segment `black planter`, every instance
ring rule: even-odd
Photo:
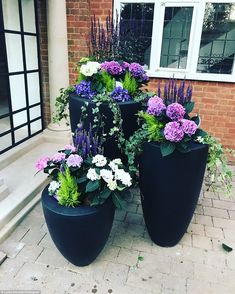
[[[196,143],[192,145],[192,151],[188,153],[181,153],[177,151],[167,157],[162,157],[159,145],[155,143],[145,143],[143,153],[140,158],[140,184],[143,212],[144,217],[147,229],[152,241],[158,245],[168,247],[176,245],[184,235],[191,220],[196,207],[202,185],[207,160],[208,146]]]
[[[84,266],[90,264],[99,255],[106,243],[111,230],[113,221],[115,208],[110,198],[103,205],[95,206],[80,206],[75,208],[60,206],[54,198],[48,195],[48,186],[42,191],[42,205],[45,218],[50,235],[60,253],[69,261],[75,265],[80,266]]]
[[[84,127],[87,131],[91,125],[94,121],[94,115],[92,114],[92,110],[95,106],[95,103],[91,102],[88,100],[81,98],[77,94],[72,93],[69,97],[69,107],[71,128],[72,132],[74,132],[81,120],[81,108],[85,102],[88,102],[87,112],[88,116],[86,118],[84,122]],[[117,103],[120,108],[123,121],[122,125],[125,138],[128,139],[138,128],[137,122],[137,118],[136,114],[141,110],[141,103],[131,101]],[[104,155],[111,159],[118,158],[122,158],[126,163],[126,159],[125,157],[118,148],[117,144],[114,138],[108,138],[104,145]],[[113,123],[113,116],[112,112],[109,107],[105,102],[104,104],[100,105],[100,112],[105,118],[105,133],[109,133],[110,129],[114,126]]]

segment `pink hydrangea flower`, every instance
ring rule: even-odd
[[[70,150],[71,152],[75,152],[76,150],[76,149],[73,145],[69,144],[68,144],[64,146],[64,150]]]
[[[177,103],[173,103],[169,105],[168,106],[166,111],[166,115],[171,119],[174,121],[178,121],[182,119],[183,119],[183,118],[185,114],[185,110],[183,106],[181,104]]]
[[[196,123],[193,121],[187,119],[183,119],[181,120],[182,126],[182,130],[183,128],[184,133],[190,136],[193,136],[191,135],[195,134],[196,131],[198,127]]]
[[[83,161],[83,158],[80,156],[76,154],[71,154],[67,159],[67,164],[70,168],[71,166],[74,167],[80,167]]]
[[[48,157],[41,157],[36,163],[36,167],[37,171],[41,171],[45,168],[47,167],[48,161],[50,161],[50,158]]]
[[[64,153],[60,152],[56,153],[54,156],[53,154],[52,161],[58,163],[65,159],[66,155]]]
[[[147,113],[153,115],[159,116],[162,112],[163,111],[167,108],[166,107],[162,99],[157,96],[153,96],[155,97],[151,97],[148,101],[148,104]]]
[[[179,142],[183,139],[184,135],[183,129],[182,128],[179,122],[173,121],[175,122],[170,122],[165,125],[164,131],[164,135],[166,139],[167,140],[173,142]]]

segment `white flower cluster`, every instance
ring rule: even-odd
[[[87,63],[82,65],[80,69],[80,73],[81,73],[85,76],[90,76],[88,77],[92,76],[92,75],[97,73],[100,68],[100,64],[97,62],[90,61],[88,62]]]
[[[123,170],[125,169],[119,169],[119,166],[123,164],[122,163],[121,159],[114,159],[109,163],[109,167],[112,169],[102,168],[99,173],[99,175],[96,171],[96,169],[92,168],[89,169],[86,177],[92,181],[99,180],[102,178],[107,184],[107,186],[110,190],[114,191],[113,190],[117,189],[118,185],[117,181],[119,181],[125,186],[130,187],[132,184],[132,179],[129,173],[125,171]],[[102,167],[106,165],[107,163],[107,159],[102,155],[97,155],[93,158],[92,163],[93,163],[98,167]]]
[[[52,181],[49,186],[48,189],[49,195],[55,195],[57,191],[60,187],[60,182],[56,181]]]
[[[106,165],[107,164],[107,160],[106,157],[105,157],[102,155],[98,155],[100,154],[96,155],[95,155],[92,160],[92,164],[93,163],[98,167],[102,167]]]

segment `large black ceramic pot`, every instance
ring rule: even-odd
[[[155,143],[145,143],[143,152],[140,158],[140,180],[141,198],[144,218],[148,232],[153,242],[160,246],[167,247],[176,245],[184,235],[191,220],[197,204],[201,189],[207,160],[208,146],[200,144],[193,143],[191,152],[185,153],[181,153],[177,151],[168,156],[162,157],[159,144]]]
[[[60,253],[69,261],[73,264],[79,266],[85,266],[91,263],[99,255],[106,243],[111,230],[114,216],[115,208],[110,198],[104,204],[96,206],[79,206],[75,208],[62,206],[52,197],[48,195],[48,186],[42,191],[42,205],[45,218],[50,235]]]
[[[85,102],[88,102],[87,112],[87,116],[84,122],[84,127],[87,131],[89,129],[90,125],[94,123],[94,114],[92,114],[92,109],[95,108],[95,103],[91,102],[88,100],[81,98],[76,94],[72,93],[69,97],[69,106],[71,129],[73,133],[81,119],[81,108]],[[138,129],[137,120],[137,114],[141,109],[141,103],[132,101],[128,101],[124,102],[119,102],[118,105],[119,105],[123,121],[122,126],[125,138],[127,139]],[[104,156],[105,156],[111,159],[118,158],[122,158],[126,163],[125,157],[118,148],[117,143],[114,138],[110,138],[103,144],[104,150]],[[101,116],[103,114],[105,125],[104,133],[108,133],[113,126],[113,114],[109,107],[107,103],[104,103],[99,106]]]

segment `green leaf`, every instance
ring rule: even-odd
[[[118,192],[114,191],[113,190],[112,197],[113,203],[115,204],[116,208],[121,209],[123,209],[125,207],[125,203],[121,197],[120,196]]]
[[[105,199],[101,199],[100,197],[94,197],[93,200],[92,200],[90,205],[92,206],[96,205],[100,205],[104,203],[105,201]]]
[[[122,191],[121,190],[121,195],[123,199],[127,200],[131,198],[131,193],[129,189],[128,188],[126,189]]]
[[[176,147],[174,143],[167,141],[163,142],[160,145],[160,147],[161,153],[163,157],[169,155],[174,152],[174,151]]]
[[[107,199],[110,195],[112,193],[111,189],[110,191],[107,187],[99,194],[99,197],[103,199]]]
[[[229,246],[223,243],[222,244],[223,249],[227,252],[230,252],[234,249]]]
[[[77,181],[78,184],[83,183],[86,181],[87,181],[87,177],[80,177],[82,178],[78,178]]]
[[[208,135],[207,132],[203,131],[202,129],[199,129],[196,131],[196,135],[202,137],[206,137]]]
[[[97,180],[95,181],[90,181],[87,183],[85,192],[88,193],[88,192],[92,192],[98,189],[99,187],[99,181]]]
[[[143,261],[144,259],[144,257],[143,256],[139,256],[138,259],[138,261]]]
[[[192,112],[193,109],[195,104],[194,102],[189,102],[185,104],[184,107],[186,111],[186,113],[188,113]]]
[[[195,116],[191,118],[192,122],[193,120],[198,126],[200,122],[200,117],[199,116]]]

